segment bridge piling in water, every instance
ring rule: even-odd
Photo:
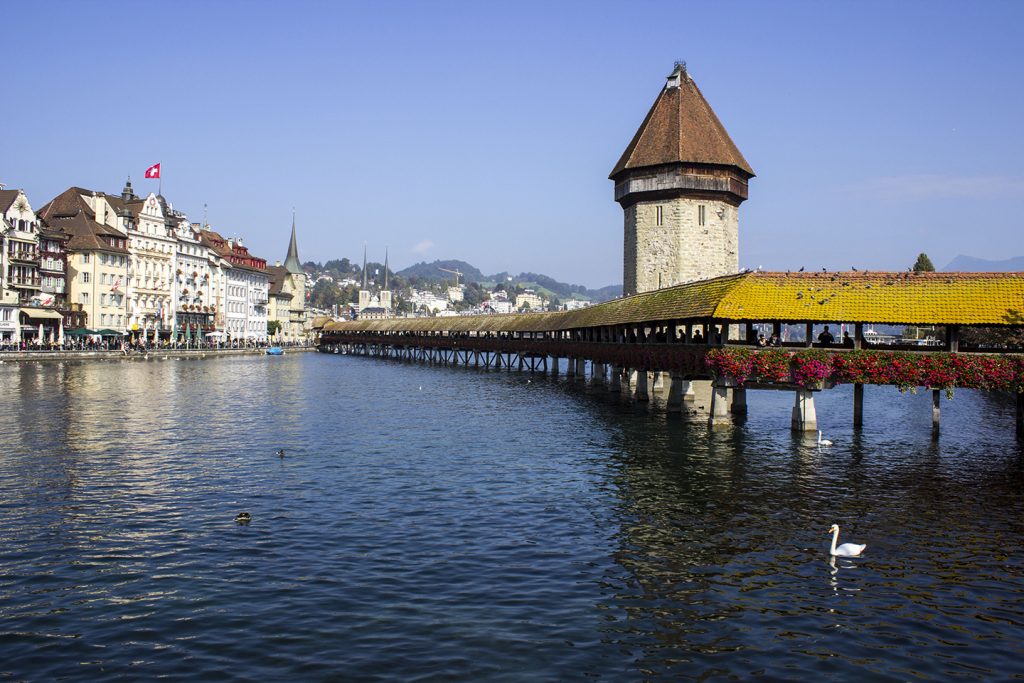
[[[799,432],[805,433],[818,431],[813,393],[810,389],[800,388],[795,391],[795,402],[792,411],[792,431]]]

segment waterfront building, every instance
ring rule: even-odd
[[[46,219],[49,226],[58,227],[69,236],[67,247],[69,256],[67,278],[69,300],[83,315],[72,328],[88,327],[94,330],[125,331],[129,320],[126,293],[130,255],[127,247],[128,236],[119,230],[93,220],[82,210],[70,216],[52,215]]]
[[[133,219],[122,198],[78,187],[71,187],[48,202],[39,212],[40,221],[48,228],[59,230],[67,235],[65,291],[68,302],[64,325],[71,328],[105,329],[120,332],[126,331],[129,323],[128,296],[130,257],[128,250],[128,235]],[[124,191],[131,195],[130,181]],[[41,269],[45,273],[48,265],[44,262]]]
[[[27,304],[34,299],[38,302],[41,286],[39,271],[39,248],[37,215],[33,210],[24,191],[19,189],[11,190],[2,189],[0,193],[0,213],[3,225],[3,249],[2,253],[3,287],[14,292],[20,302]]]
[[[221,257],[220,265],[224,280],[223,330],[234,340],[266,341],[269,302],[270,276],[266,264],[266,260],[251,254],[240,238],[227,239],[207,226],[199,234],[200,242]]]
[[[271,278],[269,319],[277,321],[280,325],[280,336],[285,341],[296,342],[305,338],[307,332],[306,325],[307,321],[305,304],[306,290],[306,276],[299,259],[296,234],[295,218],[293,213],[291,236],[284,266],[279,264],[268,269]]]
[[[288,270],[278,262],[275,266],[268,266],[267,271],[269,279],[269,286],[268,321],[277,323],[277,330],[271,337],[280,340],[285,339],[285,333],[291,313],[291,307],[293,296],[290,292],[284,291],[283,285],[288,276]]]
[[[62,230],[40,222],[39,231],[39,251],[40,297],[42,306],[52,306],[60,310],[67,310],[66,302],[67,246],[70,236]]]
[[[130,254],[128,289],[129,305],[129,328],[134,336],[155,340],[171,338],[175,320],[174,275],[177,250],[176,226],[178,222],[185,219],[184,214],[174,210],[164,197],[151,192],[143,199],[132,195],[124,201],[124,206],[131,214],[128,233],[128,247]]]
[[[218,300],[222,298],[222,288],[224,284],[223,271],[220,261],[201,240],[202,225],[185,221],[178,221],[175,230],[176,245],[175,268],[172,286],[172,298],[174,305],[173,335],[176,341],[198,340],[215,331],[218,306]]]
[[[624,296],[737,272],[739,268],[739,205],[748,197],[748,182],[754,173],[699,90],[683,63],[678,64],[610,175],[615,184],[614,197],[624,210]]]

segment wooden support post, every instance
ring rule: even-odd
[[[932,427],[933,433],[938,433],[940,428],[941,404],[940,389],[932,389]]]
[[[550,369],[552,377],[556,377],[559,372],[559,357],[553,355],[551,358],[551,362]]]
[[[863,348],[864,341],[863,334],[863,323],[855,323],[854,349],[859,350]]]
[[[958,352],[959,348],[959,326],[955,325],[951,325],[946,327],[946,349],[950,352]]]
[[[805,331],[806,338],[805,345],[808,349],[813,346],[813,323],[806,323],[806,333]]]
[[[855,429],[860,429],[863,425],[863,415],[864,387],[862,383],[854,383],[854,406],[853,425]]]

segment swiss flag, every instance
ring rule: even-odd
[[[148,179],[151,178],[156,179],[160,179],[160,162],[150,167],[145,171],[144,177]]]

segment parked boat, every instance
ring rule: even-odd
[[[266,353],[267,355],[271,355],[276,356],[284,355],[284,352],[282,348],[277,346],[267,348]]]

